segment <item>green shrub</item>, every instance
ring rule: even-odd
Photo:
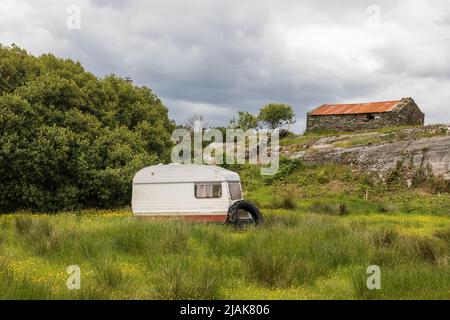
[[[267,185],[269,185],[275,182],[282,182],[289,181],[290,178],[293,173],[303,167],[302,162],[298,159],[294,159],[284,158],[284,157],[279,159],[279,168],[276,174],[275,175],[263,176],[263,179]]]
[[[80,63],[56,58],[50,54],[35,57],[16,47],[5,47],[0,45],[0,67],[2,71],[0,93],[0,145],[0,211],[5,212],[27,209],[42,211],[71,210],[86,207],[108,207],[129,204],[132,178],[136,171],[147,165],[168,161],[172,144],[170,136],[175,124],[168,119],[168,110],[150,89],[134,85],[113,75],[100,79],[84,70]]]

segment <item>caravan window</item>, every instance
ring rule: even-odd
[[[195,197],[198,198],[221,198],[222,194],[222,187],[220,183],[196,183],[195,186]]]
[[[238,200],[242,199],[242,195],[240,183],[238,182],[230,182],[228,183],[230,195],[231,196],[231,200]]]

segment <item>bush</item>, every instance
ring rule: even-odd
[[[50,55],[35,57],[16,47],[4,47],[0,45],[0,69],[1,73],[0,104],[0,210],[5,212],[26,209],[45,211],[70,210],[85,207],[108,207],[129,204],[132,178],[136,171],[145,166],[168,160],[171,145],[170,136],[174,126],[167,116],[168,110],[150,89],[135,86],[120,78],[113,76],[100,79],[85,71],[81,65],[70,60],[63,60]]]
[[[408,166],[404,165],[406,159],[399,160],[395,168],[388,173],[386,181],[387,185],[391,187],[396,187],[401,185],[405,185],[409,187],[419,188],[423,188],[434,194],[445,193],[450,193],[450,182],[441,176],[436,176],[433,172],[431,165],[426,160],[426,154],[429,150],[423,149],[422,161],[419,166],[415,166],[413,160],[413,156],[411,156]]]
[[[290,133],[289,130],[283,128],[279,130],[279,137],[280,139],[288,137]]]
[[[302,168],[302,163],[300,160],[296,159],[281,158],[279,162],[279,168],[276,174],[274,175],[265,176],[263,177],[264,181],[267,185],[270,185],[275,182],[279,183],[282,182],[287,182],[295,171],[301,168]]]

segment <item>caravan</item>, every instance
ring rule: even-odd
[[[239,174],[220,167],[208,165],[193,165],[171,164],[168,165],[158,165],[147,167],[137,172],[133,180],[132,203],[132,210],[136,216],[160,218],[181,218],[189,220],[204,221],[227,222],[238,224],[242,222],[262,223],[262,218],[258,208],[243,199]]]

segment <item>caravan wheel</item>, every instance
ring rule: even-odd
[[[253,223],[257,225],[263,223],[263,218],[259,210],[256,206],[251,203],[247,201],[242,200],[236,202],[229,208],[228,213],[228,222],[235,225],[241,225],[247,223]]]

